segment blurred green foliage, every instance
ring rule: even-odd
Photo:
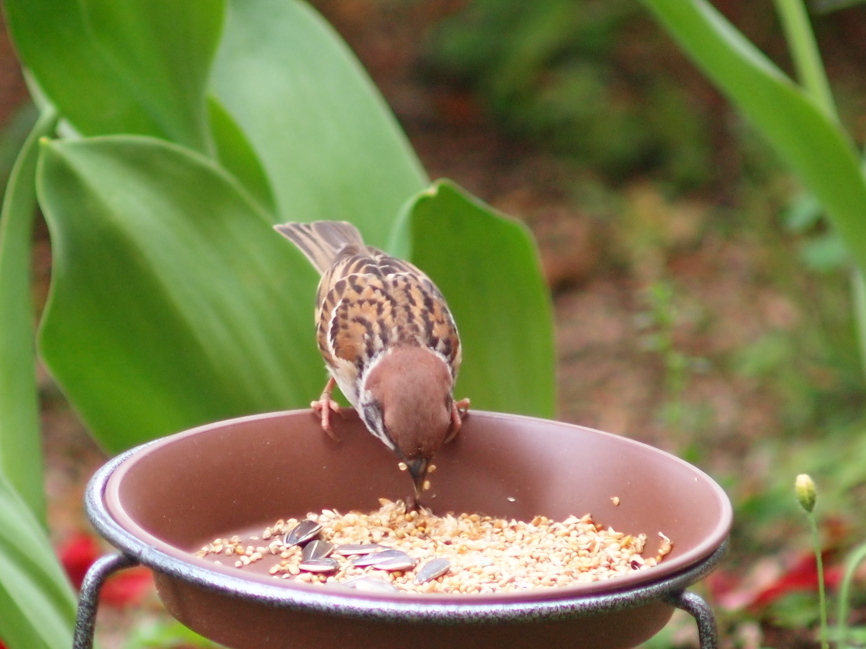
[[[653,55],[665,47],[643,10],[632,0],[540,0],[532,3],[519,0],[476,0],[439,24],[430,44],[429,59],[433,66],[470,86],[506,131],[537,140],[556,153],[569,157],[612,180],[623,180],[636,173],[654,171],[682,187],[693,187],[707,180],[712,171],[711,132],[706,104],[696,101],[673,71],[666,70]]]
[[[402,131],[366,73],[331,26],[304,2],[275,0],[5,0],[4,17],[38,100],[41,115],[21,148],[9,180],[0,221],[0,519],[0,530],[24,530],[25,534],[0,534],[0,636],[10,649],[69,647],[75,599],[47,537],[35,352],[96,439],[111,453],[203,423],[250,413],[307,407],[325,377],[314,334],[315,270],[271,226],[277,222],[325,219],[353,221],[371,244],[420,262],[452,303],[467,354],[456,390],[480,408],[552,417],[555,403],[554,351],[550,301],[530,231],[447,181],[431,183]],[[51,236],[51,290],[36,333],[31,279],[32,237],[37,199]]]
[[[863,376],[848,274],[852,264],[851,246],[862,251],[862,209],[845,213],[845,205],[862,204],[851,143],[863,140],[862,38],[858,40],[865,12],[814,17],[815,27],[832,60],[831,76],[841,123],[820,124],[820,112],[812,110],[809,84],[803,92],[784,75],[803,65],[796,50],[790,55],[773,3],[711,3],[735,23],[747,38],[730,49],[748,50],[738,79],[712,69],[730,64],[701,37],[686,49],[707,49],[701,64],[721,91],[743,110],[737,115],[671,49],[676,49],[632,2],[474,0],[445,20],[435,32],[427,55],[435,70],[460,82],[508,134],[530,140],[599,177],[598,192],[618,195],[599,211],[580,190],[574,199],[583,211],[601,213],[611,224],[607,253],[624,253],[629,279],[645,289],[637,329],[642,347],[656,358],[662,381],[659,411],[671,446],[694,462],[723,467],[727,453],[734,465],[717,472],[737,505],[733,563],[736,567],[796,545],[802,534],[789,486],[793,475],[806,470],[822,477],[828,516],[841,516],[851,527],[845,542],[850,543],[865,531],[858,515],[866,501],[862,468],[866,459]],[[692,367],[692,355],[675,333],[691,326],[712,337],[717,314],[671,267],[681,252],[699,247],[678,244],[672,232],[682,197],[697,196],[706,204],[696,238],[719,236],[726,245],[747,247],[760,261],[748,269],[720,269],[741,274],[742,290],[756,296],[759,287],[789,298],[798,314],[796,323],[762,332]],[[745,437],[740,430],[729,433],[737,449],[717,452],[726,439],[708,405],[688,389],[706,366],[755,398],[766,400],[772,427]],[[668,214],[649,225],[630,218],[619,189],[648,175]],[[802,628],[817,619],[816,596],[809,594],[781,600],[762,613],[775,624]],[[752,63],[779,81],[773,99],[760,107],[761,83],[744,72]],[[814,0],[812,11],[836,11],[856,3]],[[789,163],[804,177],[805,190],[790,176]],[[686,4],[712,5],[675,0],[668,4],[672,14]],[[835,154],[816,142],[840,142]],[[770,124],[792,114],[791,127]],[[845,172],[832,167],[845,158]],[[827,209],[847,239],[827,218]]]

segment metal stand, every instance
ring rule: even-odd
[[[79,596],[77,616],[72,649],[93,649],[95,625],[100,590],[106,579],[117,571],[137,565],[138,561],[124,554],[113,554],[102,557],[91,566],[84,579]],[[718,649],[718,639],[716,622],[712,610],[703,598],[695,593],[687,591],[681,591],[664,595],[662,599],[669,604],[686,612],[695,618],[698,628],[700,649]]]
[[[101,557],[91,566],[86,574],[81,587],[79,597],[77,615],[73,639],[73,649],[92,649],[93,645],[97,607],[101,588],[107,578],[116,571],[134,566],[138,563],[135,559],[122,554],[114,554]]]
[[[699,635],[699,644],[701,649],[718,649],[718,638],[716,622],[712,610],[705,600],[695,593],[687,591],[670,594],[664,598],[667,602],[693,616],[697,623]]]

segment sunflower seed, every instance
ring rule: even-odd
[[[434,558],[426,563],[417,571],[415,579],[415,584],[421,584],[439,577],[447,573],[450,568],[450,563],[448,559],[442,558]]]
[[[374,568],[387,571],[394,571],[407,570],[412,568],[416,565],[416,560],[407,554],[400,551],[394,550],[394,554],[371,565]]]
[[[402,551],[393,549],[387,549],[382,551],[357,557],[352,560],[352,565],[358,567],[373,566],[380,562],[389,560],[395,557],[409,556]]]
[[[360,544],[342,544],[336,546],[333,552],[340,555],[347,556],[357,555],[358,556],[372,554],[384,549],[381,545],[373,543],[364,543]]]
[[[300,545],[315,538],[322,529],[322,525],[310,519],[305,519],[299,523],[286,534],[284,538],[284,543],[289,546]]]
[[[337,561],[331,558],[319,558],[317,559],[310,559],[301,562],[298,567],[302,570],[308,572],[331,572],[335,571],[340,567]]]
[[[329,556],[335,548],[334,544],[322,539],[314,539],[306,544],[303,548],[301,557],[303,561],[319,559],[325,558]]]

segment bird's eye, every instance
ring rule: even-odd
[[[372,430],[381,430],[381,409],[374,403],[368,403],[363,405],[363,410],[362,414],[366,425]]]
[[[369,431],[389,448],[393,450],[396,448],[395,444],[388,431],[386,430],[383,419],[381,406],[375,401],[362,404],[360,414]]]

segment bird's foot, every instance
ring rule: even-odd
[[[334,386],[334,380],[330,379],[318,400],[311,402],[311,408],[316,415],[320,417],[321,422],[321,426],[324,432],[335,441],[339,441],[332,428],[331,423],[331,412],[334,412],[342,416],[342,411],[338,403],[331,398],[331,392]]]
[[[451,414],[452,424],[450,433],[444,441],[447,443],[454,439],[458,434],[462,426],[463,419],[469,415],[468,411],[470,404],[470,399],[465,398],[452,404],[452,410]]]

